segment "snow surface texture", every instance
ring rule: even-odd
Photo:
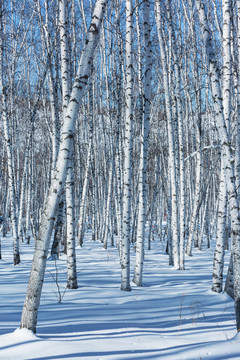
[[[76,290],[66,290],[66,259],[63,254],[57,262],[60,293],[63,299],[60,304],[58,290],[55,280],[55,261],[48,261],[38,320],[37,336],[25,329],[18,329],[31,265],[33,245],[21,244],[21,264],[14,267],[12,263],[12,241],[9,237],[2,240],[2,253],[3,259],[0,264],[0,359],[15,359],[19,360],[38,359],[55,360],[59,359],[130,360],[171,359],[175,360],[210,359],[222,360],[233,359],[240,359],[240,337],[236,333],[233,303],[232,299],[225,294],[216,294],[211,291],[211,280],[214,245],[211,250],[195,251],[193,257],[186,259],[186,271],[177,271],[168,266],[168,256],[163,253],[165,245],[157,241],[153,242],[153,250],[146,250],[144,277],[144,287],[140,288],[132,284],[132,292],[121,292],[120,287],[120,269],[117,248],[103,249],[101,242],[91,242],[88,236],[81,249],[77,248],[78,283],[80,287]],[[134,252],[131,248],[132,262],[134,259]],[[229,251],[225,259],[228,264]]]

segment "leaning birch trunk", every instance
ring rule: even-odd
[[[151,82],[152,74],[151,69],[152,65],[151,46],[150,23],[149,9],[150,5],[150,1],[145,1],[143,5],[144,38],[145,56],[146,60],[144,76],[144,87],[143,91],[144,95],[142,128],[139,173],[139,185],[138,222],[137,229],[136,252],[135,268],[133,281],[137,286],[142,286],[144,252],[145,234],[146,213],[147,191],[147,162],[148,158],[149,136],[150,111],[151,109]]]
[[[130,237],[131,215],[131,193],[132,161],[133,139],[132,129],[133,115],[133,85],[132,52],[132,0],[126,0],[126,72],[126,88],[125,92],[126,100],[126,109],[125,132],[124,157],[124,174],[123,197],[122,203],[123,205],[123,221],[122,232],[120,261],[121,263],[121,290],[127,291],[131,291],[130,280]]]
[[[64,212],[64,207],[65,203],[63,197],[63,193],[61,196],[61,199],[58,205],[57,214],[57,219],[55,225],[53,243],[52,241],[51,256],[51,260],[57,260],[59,257],[59,245],[60,245],[63,233]]]
[[[240,245],[239,200],[237,196],[236,185],[236,180],[234,172],[233,159],[232,151],[229,136],[224,117],[222,106],[220,84],[220,78],[219,71],[215,57],[215,52],[213,51],[212,40],[204,5],[201,0],[196,0],[202,31],[203,37],[210,69],[210,77],[212,85],[212,89],[214,100],[214,108],[216,116],[216,125],[218,130],[219,138],[222,148],[222,156],[226,183],[230,207],[230,211],[232,222],[232,233],[231,231],[233,247],[232,253],[233,257],[234,289],[234,298],[236,322],[237,331],[240,331]]]
[[[16,196],[15,192],[13,160],[12,143],[10,134],[9,129],[9,121],[7,111],[6,88],[4,82],[4,73],[3,66],[4,58],[3,60],[4,54],[3,35],[3,15],[2,2],[0,8],[1,12],[0,25],[0,86],[2,101],[2,116],[4,128],[4,136],[5,144],[7,152],[8,176],[9,182],[9,190],[11,209],[11,217],[13,236],[13,261],[15,266],[20,263],[19,241],[18,232],[18,222],[16,208]]]
[[[76,78],[73,87],[71,95],[64,119],[61,132],[62,136],[61,141],[60,148],[56,164],[56,169],[49,190],[48,196],[45,202],[37,241],[34,254],[29,282],[25,301],[22,314],[21,324],[21,328],[26,328],[34,332],[36,332],[38,310],[44,277],[48,252],[51,235],[55,219],[57,207],[61,196],[62,190],[66,177],[66,170],[69,158],[69,152],[72,138],[74,134],[76,120],[90,72],[94,54],[98,43],[100,29],[106,5],[106,1],[101,0],[97,0],[83,51],[81,57]]]

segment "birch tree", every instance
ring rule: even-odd
[[[151,51],[152,53],[151,45],[150,22],[150,18],[149,14],[150,2],[146,0],[143,5],[144,38],[145,57],[146,59],[144,77],[144,87],[143,91],[144,93],[143,112],[141,136],[141,143],[139,171],[139,198],[138,221],[137,230],[136,253],[136,259],[134,277],[133,281],[139,286],[142,286],[144,252],[145,234],[146,219],[147,197],[147,164],[148,158],[149,136],[150,111],[151,109],[151,83],[152,71],[151,73],[152,62]]]
[[[212,90],[214,102],[214,107],[219,138],[221,144],[221,148],[224,171],[230,207],[230,211],[232,222],[232,233],[231,231],[233,246],[234,293],[236,324],[238,332],[240,329],[240,247],[239,200],[237,196],[236,185],[236,181],[233,163],[233,157],[229,135],[224,117],[221,92],[220,87],[220,81],[218,65],[215,56],[212,45],[211,31],[208,26],[208,22],[203,2],[199,0],[196,1],[203,37],[210,69],[210,77],[212,86]],[[225,33],[223,37],[227,36]]]
[[[6,84],[4,80],[4,45],[4,28],[3,30],[4,13],[6,12],[6,8],[3,6],[5,2],[1,2],[0,5],[0,86],[2,97],[2,113],[4,128],[4,135],[5,143],[7,151],[8,175],[9,181],[9,191],[11,207],[11,218],[13,234],[13,254],[14,266],[20,263],[19,241],[18,232],[18,222],[16,205],[16,192],[14,176],[14,165],[12,145],[12,141],[9,128],[9,116],[7,110],[7,88]]]
[[[122,204],[123,202],[122,236],[120,248],[121,264],[121,290],[127,291],[131,291],[130,280],[130,237],[131,215],[131,194],[132,172],[132,162],[133,140],[132,130],[133,122],[133,79],[132,46],[132,0],[126,0],[126,50],[125,48],[126,56],[126,71],[125,98],[126,106],[125,113],[126,111],[125,126],[124,153],[124,174],[123,197]]]
[[[67,245],[67,288],[74,289],[78,288],[77,281],[76,261],[75,246],[75,217],[74,180],[73,159],[74,137],[72,136],[70,145],[69,146],[69,160],[67,165],[66,188],[66,205],[67,235],[66,239]],[[62,103],[63,118],[65,118],[65,113],[66,113],[69,100],[70,88],[70,73],[68,35],[67,27],[68,27],[67,9],[67,5],[65,0],[60,0],[59,5],[59,19],[60,27],[61,61],[62,94],[63,104]]]
[[[176,170],[176,157],[174,145],[174,131],[171,100],[170,87],[167,66],[166,50],[163,38],[163,31],[161,15],[161,10],[160,5],[158,0],[155,1],[157,23],[158,37],[160,49],[163,75],[163,79],[165,95],[165,105],[167,120],[167,127],[169,147],[169,155],[168,153],[169,160],[168,164],[169,168],[170,183],[169,183],[171,195],[170,200],[171,198],[171,231],[173,239],[173,252],[174,266],[177,270],[179,267],[179,247],[178,232],[179,228],[178,223],[177,195]],[[168,11],[168,17],[169,15],[169,9]]]
[[[222,290],[223,266],[224,264],[224,254],[226,239],[226,226],[227,204],[227,200],[226,187],[224,175],[224,169],[222,165],[221,170],[220,189],[219,194],[220,198],[219,203],[218,218],[217,239],[214,262],[213,273],[213,283],[212,290],[217,292],[221,292]],[[231,130],[230,129],[231,103],[231,46],[230,42],[231,34],[231,16],[230,1],[223,1],[223,42],[222,40],[223,48],[223,111],[227,129],[230,137]]]
[[[21,323],[21,328],[26,328],[36,333],[37,318],[38,310],[44,277],[47,257],[51,235],[55,219],[57,207],[61,196],[62,190],[66,177],[66,171],[69,158],[69,154],[72,138],[74,134],[77,115],[88,79],[90,74],[91,64],[98,42],[100,29],[106,5],[106,1],[101,0],[97,0],[95,6],[81,58],[69,101],[65,114],[63,124],[61,131],[61,142],[53,179],[52,179],[47,199],[46,198],[34,254],[27,292],[23,309]]]

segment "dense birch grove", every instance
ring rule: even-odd
[[[138,286],[144,286],[144,253],[150,249],[153,241],[162,242],[171,267],[185,271],[185,256],[192,256],[193,248],[204,249],[215,246],[212,279],[212,292],[226,291],[234,299],[237,331],[240,331],[240,216],[239,212],[240,156],[240,1],[228,0],[157,0],[153,2],[134,0],[92,1],[76,0],[0,0],[0,93],[1,97],[0,156],[0,196],[1,238],[11,231],[13,240],[13,265],[21,262],[21,243],[35,243],[31,273],[22,315],[21,327],[36,331],[38,310],[47,260],[57,260],[63,253],[67,255],[67,288],[74,289],[78,288],[77,265],[75,255],[76,246],[84,246],[84,234],[91,232],[93,241],[101,241],[103,247],[116,246],[119,251],[119,265],[121,269],[120,290],[131,291],[131,280]],[[232,251],[226,284],[222,281],[225,249]],[[135,251],[135,263],[130,264],[130,251]]]

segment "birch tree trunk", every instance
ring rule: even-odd
[[[68,170],[69,172],[66,179],[66,215],[67,225],[66,223],[67,231],[67,235],[66,239],[67,243],[67,288],[72,289],[78,289],[77,278],[76,261],[75,238],[75,207],[74,190],[74,186],[75,180],[74,182],[73,161],[72,157],[73,155],[73,149],[71,149],[71,158],[69,159]],[[70,172],[69,169],[73,169]]]
[[[212,89],[214,102],[214,107],[219,138],[222,148],[222,155],[224,170],[229,202],[230,204],[230,211],[232,222],[232,233],[231,231],[233,246],[233,261],[234,283],[234,293],[235,311],[237,331],[240,331],[240,245],[239,200],[237,196],[236,185],[236,180],[234,172],[233,157],[229,136],[222,108],[219,71],[212,44],[211,32],[208,26],[208,22],[203,2],[199,0],[196,0],[197,7],[201,25],[203,37],[210,69],[210,77],[212,85]]]
[[[144,86],[143,93],[144,91],[143,114],[141,142],[140,158],[139,171],[139,197],[138,220],[137,231],[136,252],[136,256],[134,276],[133,282],[137,285],[142,286],[143,269],[144,253],[145,233],[147,198],[147,166],[148,158],[149,136],[150,111],[151,109],[151,86],[152,74],[151,69],[152,65],[151,50],[150,17],[149,11],[150,9],[150,1],[145,1],[143,5],[144,38],[145,57],[146,59],[144,75]]]
[[[169,149],[169,166],[171,185],[171,197],[172,201],[171,208],[171,227],[173,250],[173,255],[174,267],[179,270],[179,239],[178,232],[179,228],[178,223],[177,193],[176,172],[175,146],[174,145],[174,130],[172,114],[171,109],[171,98],[169,84],[169,80],[167,68],[167,61],[166,56],[165,45],[163,39],[163,32],[161,14],[159,0],[155,0],[156,12],[157,20],[157,27],[158,37],[160,48],[163,76],[164,87],[165,95],[165,106],[167,118],[167,122]]]
[[[237,25],[238,23],[237,38],[238,58],[238,66],[237,87],[237,125],[236,144],[235,165],[236,173],[236,184],[238,191],[238,195],[240,199],[240,0],[237,0]]]
[[[221,169],[220,190],[220,194],[218,216],[217,239],[214,261],[213,272],[213,281],[212,290],[218,292],[222,292],[222,280],[223,276],[224,256],[225,249],[226,231],[227,198],[225,180],[224,173],[223,160],[222,163]],[[231,34],[230,25],[230,21],[231,13],[229,1],[224,0],[223,3],[223,110],[226,126],[230,137],[230,124],[231,102],[231,55],[230,38]]]
[[[18,232],[18,222],[16,206],[16,193],[14,179],[14,165],[11,136],[9,130],[9,120],[7,112],[7,91],[6,86],[4,83],[4,56],[3,23],[3,17],[4,11],[3,6],[3,2],[1,2],[0,7],[0,69],[0,86],[2,101],[2,114],[4,129],[4,136],[5,144],[7,152],[8,176],[9,182],[9,190],[11,209],[11,217],[13,236],[13,261],[15,266],[20,263],[19,241]]]
[[[219,293],[222,291],[223,272],[224,260],[225,247],[226,229],[226,219],[227,201],[226,186],[224,174],[223,160],[222,162],[221,169],[221,173],[219,193],[219,206],[218,213],[217,234],[216,247],[214,256],[213,273],[213,279],[212,290]]]
[[[80,61],[76,78],[74,83],[69,102],[65,115],[61,132],[62,137],[54,175],[50,187],[48,195],[46,199],[42,215],[40,227],[35,249],[30,277],[25,301],[22,314],[21,324],[21,328],[26,328],[36,333],[37,318],[38,310],[44,277],[49,246],[52,230],[54,223],[58,204],[61,196],[62,190],[66,177],[66,171],[69,158],[70,145],[74,134],[77,115],[82,99],[87,82],[89,77],[94,54],[96,50],[98,42],[100,29],[106,5],[106,1],[101,0],[97,0],[95,6],[91,22]]]
[[[70,289],[78,289],[77,280],[76,260],[75,243],[75,219],[74,182],[73,159],[74,138],[72,136],[69,151],[69,160],[67,166],[66,189],[66,218],[67,222],[66,224],[67,230],[66,234],[67,250],[67,287]],[[67,4],[65,0],[60,0],[59,5],[60,36],[61,50],[61,73],[62,83],[63,113],[63,118],[65,118],[65,113],[66,113],[69,100],[70,92],[70,73],[69,54],[68,37],[67,28],[68,24],[67,11]]]
[[[172,27],[172,35],[174,67],[175,72],[176,84],[175,89],[177,110],[176,108],[177,117],[178,131],[179,157],[179,270],[185,270],[185,250],[184,252],[185,246],[185,175],[184,152],[184,146],[183,123],[182,109],[181,98],[181,85],[179,57],[177,56],[178,52],[176,41],[176,37],[174,33],[174,29]]]
[[[126,0],[126,66],[126,86],[125,90],[126,104],[125,134],[124,153],[124,174],[123,197],[123,219],[121,247],[121,256],[120,260],[121,264],[121,290],[127,291],[131,291],[130,280],[130,237],[131,215],[131,193],[132,171],[132,162],[133,140],[132,130],[133,116],[133,86],[132,41],[132,0]]]
[[[89,175],[90,164],[92,149],[92,137],[90,134],[90,137],[88,147],[88,151],[87,155],[86,166],[85,170],[83,187],[82,194],[80,209],[78,224],[79,228],[79,238],[78,242],[81,247],[83,243],[84,231],[85,223],[84,225],[85,215],[85,207],[87,194]]]

